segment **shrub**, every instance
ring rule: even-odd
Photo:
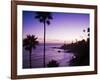
[[[49,67],[58,67],[59,65],[59,64],[56,60],[52,60],[46,65]]]

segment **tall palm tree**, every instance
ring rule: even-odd
[[[35,49],[36,48],[36,44],[37,46],[39,42],[37,41],[37,37],[34,36],[36,35],[27,35],[27,39],[26,37],[23,41],[23,45],[25,48],[25,50],[29,51],[29,57],[30,69],[32,67],[31,63],[31,59],[32,49]]]
[[[43,52],[44,50],[44,55],[42,56],[44,56],[43,60],[44,64],[43,64],[45,68],[45,47],[46,35],[46,24],[50,25],[48,24],[50,24],[50,20],[53,19],[51,13],[49,12],[36,12],[36,14],[35,18],[39,20],[39,22],[44,24],[44,48]]]

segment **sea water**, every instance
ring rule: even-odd
[[[56,60],[57,62],[58,64],[59,62],[59,67],[64,67],[69,66],[70,62],[70,60],[72,60],[74,56],[74,53],[70,53],[66,51],[63,51],[65,50],[58,48],[60,47],[64,44],[60,44],[48,43],[50,44],[46,44],[45,48],[46,46],[45,53],[45,59],[46,65],[45,63],[46,67],[48,63],[52,60]],[[32,49],[31,61],[32,63],[31,62],[32,68],[43,68],[44,64],[43,66],[43,61],[44,55],[43,57],[44,53],[43,51],[44,49],[44,45],[42,44],[40,44],[36,46],[36,49]],[[22,53],[23,57],[22,60],[23,58],[23,68],[29,68],[29,51],[28,51],[23,48],[23,55]]]

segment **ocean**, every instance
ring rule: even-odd
[[[74,53],[69,53],[63,50],[64,49],[59,49],[56,47],[60,47],[64,44],[58,44],[48,43],[50,44],[46,44],[46,49],[45,56],[46,54],[45,59],[46,65],[45,63],[46,67],[48,63],[52,60],[56,60],[57,62],[58,64],[59,62],[59,67],[65,67],[70,66],[69,63],[70,65],[70,60],[73,59],[74,55]],[[32,54],[31,58],[33,59],[31,59],[32,63],[30,64],[32,64],[32,68],[43,68],[43,50],[44,48],[43,44],[40,44],[36,46],[36,49],[32,49]],[[23,59],[22,57],[23,61],[23,68],[26,69],[24,68],[29,68],[29,51],[26,51],[23,47],[23,57],[22,55]]]

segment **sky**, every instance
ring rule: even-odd
[[[71,43],[72,41],[75,42],[76,40],[80,40],[88,38],[87,37],[87,33],[85,33],[83,32],[84,28],[86,30],[89,26],[90,28],[89,23],[90,22],[89,18],[90,20],[89,16],[90,18],[89,14],[75,13],[63,13],[55,12],[51,12],[53,19],[49,21],[52,23],[50,25],[46,25],[46,43]],[[36,14],[36,12],[32,11],[23,11],[23,37],[24,39],[27,35],[31,34],[29,35],[36,35],[34,36],[38,37],[38,41],[42,43],[43,41],[44,26],[42,22],[41,24],[38,19],[35,18]]]

